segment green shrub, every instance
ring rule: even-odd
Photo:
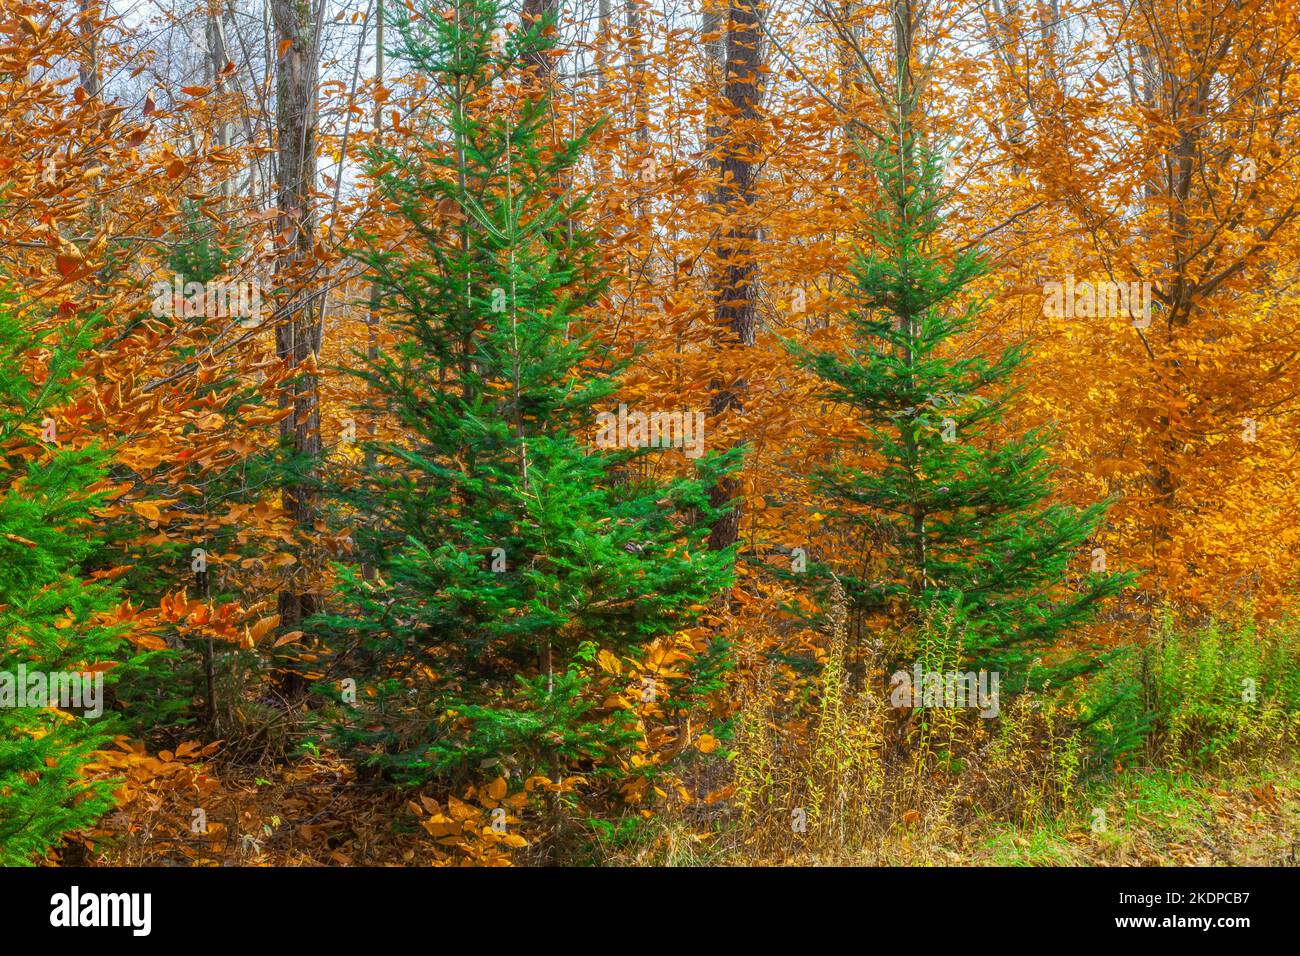
[[[1166,620],[1154,639],[1117,657],[1091,687],[1089,723],[1095,755],[1106,764],[1143,753],[1149,761],[1178,768],[1214,765],[1261,758],[1285,752],[1294,744],[1300,723],[1300,640],[1293,623],[1265,624],[1217,621],[1198,628],[1182,628]]]

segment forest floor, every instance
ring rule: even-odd
[[[731,863],[772,865],[1039,866],[1300,866],[1300,766],[1287,762],[1229,778],[1156,769],[1131,769],[1078,795],[1070,808],[1047,821],[1024,825],[979,817],[959,827],[940,826],[888,834],[867,850],[845,855],[801,855],[785,859],[749,860],[741,851]]]
[[[1295,866],[1300,849],[1300,767],[1290,763],[1226,780],[1164,770],[1129,770],[1107,786],[1095,788],[1079,800],[1073,813],[1061,815],[1049,825],[1028,829],[995,826],[975,843],[976,854],[972,862],[1000,865],[1207,866]],[[1104,825],[1093,825],[1102,818],[1094,809],[1105,810]]]
[[[1282,761],[1229,777],[1154,769],[1130,769],[1077,793],[1069,809],[1043,822],[1025,826],[979,817],[960,826],[922,826],[894,830],[866,852],[794,855],[784,859],[756,859],[739,843],[700,832],[669,834],[670,850],[615,857],[610,862],[669,865],[1205,866],[1295,866],[1300,856],[1300,764]],[[341,762],[304,760],[276,770],[217,770],[178,750],[155,758],[124,751],[121,766],[105,770],[150,783],[130,790],[131,800],[78,843],[65,847],[60,862],[115,866],[151,865],[210,866],[382,865],[419,866],[435,863],[435,848],[392,790],[360,786]]]

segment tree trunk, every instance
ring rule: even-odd
[[[227,91],[225,67],[228,61],[228,56],[221,0],[209,0],[206,28],[209,78],[224,111],[227,107],[223,95]],[[224,151],[228,151],[232,142],[232,130],[230,122],[224,116],[219,120],[216,132],[218,145]],[[234,183],[232,177],[228,175],[221,180],[219,191],[224,205],[232,198]]]
[[[759,115],[762,93],[761,66],[764,58],[758,0],[731,0],[727,11],[726,56],[722,94],[724,116],[716,132],[716,157],[719,179],[714,202],[725,218],[718,249],[719,273],[715,304],[715,345],[721,350],[718,377],[711,383],[710,418],[715,422],[742,411],[747,384],[742,374],[724,377],[721,370],[730,355],[738,356],[755,344],[757,322],[756,283],[757,279],[756,250],[758,231],[750,211],[755,195],[758,144],[752,125]],[[711,503],[716,508],[732,502],[733,508],[715,522],[710,532],[709,547],[714,550],[725,550],[737,541],[741,515],[740,480],[733,476],[722,479],[710,492]]]
[[[559,8],[559,0],[523,0],[521,11],[521,24],[527,30],[546,21],[553,23]],[[534,52],[525,56],[526,64],[534,70],[538,78],[549,82],[554,73],[554,60],[546,54]]]
[[[316,222],[313,194],[316,176],[317,23],[306,0],[273,0],[272,7],[277,52],[284,50],[277,63],[277,183],[280,241],[284,244],[277,264],[277,284],[288,294],[275,328],[277,356],[292,369],[299,369],[280,402],[293,410],[281,423],[282,438],[295,457],[295,469],[283,488],[283,505],[300,537],[311,533],[315,524],[319,498],[315,477],[320,450],[318,383],[315,371],[300,370],[303,364],[320,353],[322,330],[314,301],[305,291],[303,268],[312,253]],[[307,583],[302,579],[287,583],[279,598],[281,625],[287,630],[296,630],[303,619],[316,611],[315,597],[307,591]],[[284,674],[280,685],[290,698],[305,691],[305,680],[291,669]],[[295,571],[301,576],[305,571],[301,556]]]

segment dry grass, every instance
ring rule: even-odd
[[[851,686],[845,671],[845,597],[837,584],[831,599],[831,632],[824,666],[816,688],[816,712],[806,737],[781,721],[762,678],[756,681],[741,711],[733,769],[738,817],[734,856],[747,861],[781,863],[918,863],[918,847],[951,845],[976,817],[1029,823],[1048,819],[1070,801],[1081,755],[1081,742],[1063,714],[1029,693],[1021,696],[992,723],[968,708],[891,708],[882,695]],[[925,649],[932,669],[953,669],[960,657],[961,636],[951,615],[931,622],[932,646]],[[864,688],[883,687],[885,679],[880,646],[866,648]]]

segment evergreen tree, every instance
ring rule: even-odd
[[[704,457],[690,477],[657,483],[631,477],[630,459],[648,451],[592,446],[597,415],[616,387],[616,370],[601,352],[582,316],[605,289],[594,259],[592,238],[578,225],[583,202],[566,186],[588,136],[555,142],[550,97],[531,69],[549,50],[543,23],[505,34],[498,0],[465,0],[451,5],[421,4],[418,18],[398,9],[399,53],[430,80],[432,132],[410,131],[402,149],[375,152],[378,185],[407,233],[422,239],[418,253],[390,252],[375,239],[357,255],[369,265],[394,344],[357,361],[373,402],[358,417],[360,432],[379,420],[396,425],[396,438],[367,442],[367,473],[343,498],[360,518],[354,536],[362,564],[341,570],[344,611],[316,622],[332,634],[331,679],[357,679],[357,705],[337,736],[399,779],[413,781],[500,759],[532,771],[590,770],[638,738],[633,715],[595,698],[583,668],[602,650],[624,653],[691,623],[728,581],[733,553],[708,551],[702,540],[712,515],[706,489],[734,465],[735,455]],[[685,694],[666,679],[658,694]]]
[[[1081,510],[1050,501],[1052,469],[1047,460],[1050,436],[1044,428],[1011,435],[1003,420],[1019,389],[1010,380],[1027,355],[1024,345],[1013,345],[992,356],[967,353],[959,342],[976,324],[980,307],[967,288],[989,268],[978,249],[945,254],[943,241],[941,156],[917,142],[904,121],[893,126],[903,134],[870,157],[880,202],[869,220],[870,246],[856,252],[851,268],[854,308],[847,316],[853,344],[848,355],[795,348],[803,361],[825,384],[824,398],[858,410],[863,432],[842,442],[839,461],[813,474],[815,491],[827,497],[836,516],[857,526],[869,520],[876,531],[875,555],[859,564],[871,570],[843,577],[859,609],[868,615],[900,607],[918,621],[937,603],[959,606],[965,623],[964,652],[968,662],[1002,672],[1003,688],[1022,686],[1035,659],[1070,628],[1088,619],[1100,601],[1122,589],[1128,577],[1104,573],[1088,574],[1071,589],[1063,588],[1070,563],[1094,534],[1104,515],[1105,502]],[[1096,663],[1085,655],[1074,655],[1034,668],[1034,681],[1064,679]]]
[[[35,327],[30,316],[18,317],[10,297],[0,298],[0,865],[17,865],[40,857],[71,830],[91,824],[114,803],[104,787],[88,785],[80,775],[92,752],[108,739],[109,716],[86,715],[87,706],[51,710],[28,695],[41,692],[32,675],[38,675],[48,691],[50,672],[80,672],[119,653],[123,643],[117,628],[105,624],[102,616],[117,604],[113,586],[90,580],[85,569],[103,545],[90,511],[104,500],[96,485],[104,480],[106,455],[94,446],[76,449],[60,445],[53,410],[71,395],[79,357],[90,344],[90,323]]]

